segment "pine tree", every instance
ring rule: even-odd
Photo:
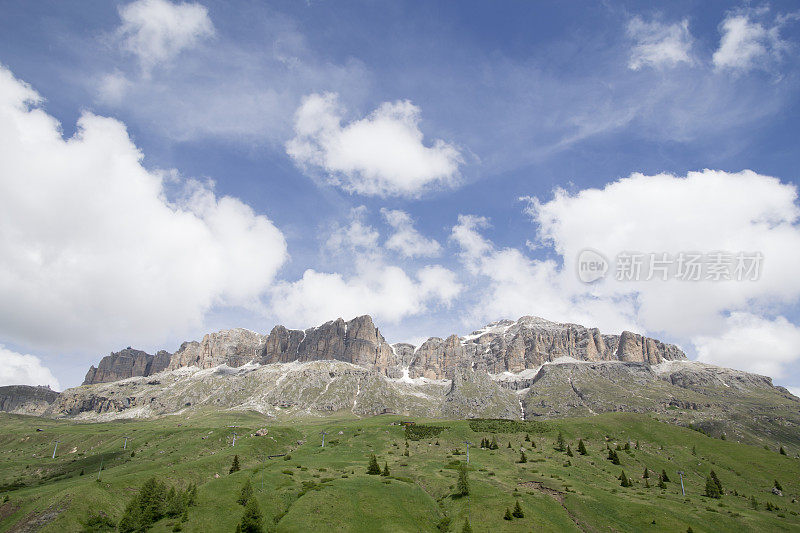
[[[753,510],[757,510],[758,508],[758,502],[753,494],[752,496],[751,494],[750,500],[750,504]]]
[[[524,513],[520,505],[519,500],[516,500],[516,503],[514,509],[512,513],[513,517],[518,518],[524,518]]]
[[[241,489],[239,497],[237,501],[242,506],[246,505],[249,500],[253,497],[253,489],[251,484],[249,478],[248,478],[243,485]]]
[[[570,446],[568,444],[566,450],[566,455],[570,457],[573,457],[573,453]]]
[[[632,484],[630,480],[626,475],[623,469],[618,479],[621,481],[621,486],[624,487],[630,487]]]
[[[635,449],[639,450],[640,448],[639,440],[636,440],[635,447]]]
[[[649,471],[647,467],[645,467],[644,472],[642,477],[645,479],[648,479],[649,477]]]
[[[776,478],[774,481],[774,488],[780,491],[783,491],[782,487],[778,480]]]
[[[456,494],[463,497],[469,495],[469,484],[468,473],[465,465],[461,464],[459,471],[459,478],[458,478]]]
[[[509,440],[507,448],[510,449],[512,449],[512,446],[510,441]]]
[[[462,527],[461,533],[473,533],[473,531],[470,524],[469,519],[467,519],[464,524],[463,529]]]
[[[499,447],[497,441],[496,436],[493,436],[490,446],[490,449],[495,450],[497,450]]]
[[[530,442],[531,440],[529,434],[526,433],[525,439],[523,439],[527,442]]]
[[[565,443],[563,435],[563,433],[559,431],[559,433],[557,439],[557,443],[555,449],[557,451],[561,452],[565,451]]]
[[[705,488],[705,496],[712,498],[720,498],[721,496],[719,488],[717,484],[711,476],[710,474],[707,478]]]
[[[620,445],[621,444],[617,444],[615,448],[615,451],[622,451],[622,449]]]
[[[382,474],[380,475],[387,477],[390,475],[389,467],[388,466],[388,462],[385,462],[384,468]]]
[[[783,447],[784,446],[781,446],[779,452],[782,455],[788,455]]]
[[[662,468],[661,478],[665,483],[670,481],[669,477],[667,475],[666,471],[663,469]]]
[[[506,520],[510,521],[513,520],[512,514],[508,508],[506,508],[505,513],[503,518]]]
[[[250,498],[247,504],[243,515],[238,527],[242,533],[263,533],[263,518],[257,502],[255,498]]]
[[[584,442],[580,438],[577,449],[577,450],[580,455],[587,455],[587,451]]]
[[[721,483],[713,469],[712,471],[711,469],[709,476],[712,478],[716,485],[719,491],[720,495],[724,494],[724,491]]]
[[[370,457],[367,472],[367,474],[372,475],[377,475],[381,474],[381,470],[376,457],[373,453]]]
[[[192,483],[187,490],[187,506],[192,506],[196,505],[197,501],[197,487],[195,483]]]
[[[608,459],[609,460],[615,465],[619,465],[620,461],[618,455],[615,450],[609,448]]]
[[[520,458],[518,461],[518,463],[527,463],[527,459],[523,449],[521,452]]]
[[[231,474],[235,472],[240,470],[240,466],[239,461],[238,454],[234,456],[231,466],[229,470],[229,474]]]
[[[697,454],[696,445],[693,445],[692,452],[692,453],[695,457]]]
[[[630,450],[630,443],[626,441],[625,446],[624,444],[623,450],[628,451]]]
[[[532,448],[536,448],[537,446],[535,442],[536,441],[530,441],[530,444]]]

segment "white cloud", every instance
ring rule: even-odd
[[[461,259],[469,273],[488,280],[473,306],[473,315],[486,318],[509,317],[530,314],[598,326],[607,332],[632,329],[711,349],[708,355],[722,361],[720,347],[731,335],[732,317],[747,312],[787,332],[785,320],[774,317],[782,307],[794,306],[800,298],[800,281],[795,268],[800,262],[800,234],[796,187],[750,171],[735,173],[707,170],[678,177],[667,174],[652,176],[634,174],[597,189],[587,189],[571,194],[559,189],[548,203],[532,198],[528,211],[538,226],[537,244],[555,251],[557,260],[540,260],[527,257],[519,249],[498,249],[480,233],[489,227],[485,218],[462,216],[453,231],[453,239],[461,247]],[[716,281],[646,280],[646,262],[642,281],[617,281],[613,261],[619,253],[623,252],[668,253],[673,260],[681,252],[759,252],[764,255],[760,278],[755,281]],[[613,263],[607,278],[590,285],[582,284],[576,274],[576,258],[586,248],[597,250]],[[768,349],[759,352],[759,366],[778,373],[788,357],[784,351]],[[757,334],[769,328],[753,321],[737,335],[754,335],[751,345],[758,342]],[[724,339],[714,345],[712,339]]]
[[[638,16],[631,19],[627,26],[627,34],[635,41],[628,64],[629,68],[633,70],[638,70],[646,66],[657,67],[666,66],[673,67],[680,63],[692,63],[691,50],[693,40],[689,29],[688,20],[684,18],[681,22],[668,25],[657,21],[646,22]]]
[[[173,3],[167,0],[138,0],[119,8],[119,12],[122,22],[118,32],[123,48],[136,56],[144,73],[148,74],[152,68],[158,64],[168,62],[184,50],[193,47],[202,39],[214,35],[214,29],[206,8],[198,3]]]
[[[49,386],[54,390],[59,390],[60,386],[58,381],[53,375],[49,369],[43,366],[39,358],[32,355],[25,355],[10,351],[0,344],[0,386],[13,385],[36,385]]]
[[[364,205],[351,209],[349,223],[345,226],[334,224],[326,245],[331,251],[338,252],[346,250],[377,251],[378,247],[378,240],[380,236],[377,230],[365,223],[364,219],[367,213],[367,209]]]
[[[719,69],[744,70],[749,70],[756,67],[761,68],[778,58],[788,47],[788,43],[782,40],[779,33],[782,25],[793,17],[778,17],[774,25],[765,25],[754,20],[751,15],[757,16],[759,12],[740,12],[728,14],[720,25],[721,39],[719,47],[713,54],[712,59],[714,66]]]
[[[431,187],[453,185],[457,179],[462,158],[455,146],[437,138],[429,147],[423,143],[423,134],[419,127],[420,109],[408,101],[386,102],[367,117],[342,126],[343,116],[335,93],[313,94],[305,98],[295,117],[295,137],[287,143],[286,150],[299,166],[307,171],[319,169],[326,173],[329,182],[351,192],[367,195],[415,197]]]
[[[278,320],[293,327],[305,327],[339,317],[349,317],[370,313],[379,322],[395,324],[407,317],[421,314],[437,306],[449,307],[451,303],[460,293],[462,288],[453,272],[439,265],[428,265],[412,274],[401,267],[387,261],[385,249],[379,245],[380,233],[365,222],[367,207],[360,206],[351,210],[348,223],[344,225],[335,224],[324,247],[335,256],[330,258],[329,265],[336,260],[347,269],[346,273],[337,272],[327,273],[308,268],[299,281],[278,283],[272,292],[273,312]]]
[[[481,289],[474,291],[472,309],[465,318],[464,323],[493,321],[502,318],[514,319],[527,315],[539,316],[554,321],[570,322],[599,327],[605,332],[639,329],[634,322],[631,302],[623,299],[599,298],[570,286],[565,275],[553,260],[542,261],[531,259],[515,248],[498,249],[479,232],[490,227],[486,218],[462,214],[453,229],[451,238],[461,249],[460,257],[469,273],[485,280],[485,284],[475,283]]]
[[[426,238],[414,228],[414,222],[408,213],[401,210],[391,210],[383,208],[381,212],[387,222],[394,230],[393,234],[386,240],[385,247],[396,251],[406,258],[421,257],[431,257],[439,255],[442,246],[435,240]]]
[[[693,341],[697,349],[698,360],[718,365],[740,369],[779,378],[784,377],[786,366],[800,360],[800,328],[780,316],[772,320],[744,312],[733,313],[726,319],[723,331],[716,336],[699,336]]]
[[[462,289],[452,272],[438,265],[425,267],[417,272],[415,277],[410,276],[401,268],[380,263],[376,264],[364,260],[357,268],[356,274],[347,277],[337,273],[325,273],[307,269],[301,279],[292,283],[284,282],[277,284],[273,297],[275,312],[281,321],[295,327],[306,327],[310,324],[318,324],[336,317],[351,317],[368,313],[379,322],[396,323],[406,317],[419,314],[427,310],[433,305],[449,305]]]
[[[786,388],[788,389],[790,393],[797,397],[800,397],[800,387],[787,386]]]
[[[0,66],[0,337],[28,346],[43,346],[61,349],[106,349],[106,343],[152,343],[201,325],[204,314],[215,304],[255,306],[287,256],[284,237],[271,221],[233,197],[217,197],[209,185],[179,178],[176,173],[153,172],[142,167],[142,156],[119,121],[86,113],[81,116],[74,137],[63,139],[59,123],[36,105],[40,96]]]

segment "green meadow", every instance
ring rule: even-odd
[[[196,500],[181,517],[160,517],[148,531],[235,532],[246,508],[236,501],[249,479],[265,531],[461,532],[467,519],[475,532],[559,531],[800,531],[800,459],[769,449],[712,438],[696,431],[667,424],[646,415],[616,414],[538,422],[420,420],[396,416],[326,418],[293,422],[273,422],[255,413],[224,412],[88,424],[12,415],[0,415],[0,531],[112,531],[101,527],[87,529],[86,520],[93,513],[116,525],[147,479],[153,478],[179,491],[196,485]],[[708,476],[713,469],[724,490],[720,498],[705,497]],[[371,475],[366,472],[372,454],[389,475]],[[461,470],[466,472],[470,493],[457,495]],[[506,509],[513,511],[518,501],[523,517],[506,520]],[[480,449],[485,442],[497,441],[497,449]],[[771,493],[776,480],[782,487],[782,496]],[[241,470],[229,473],[236,454]],[[609,447],[618,456],[619,466],[609,459]],[[579,439],[585,444],[586,456],[578,453]],[[557,450],[559,433],[563,438],[565,451]],[[662,470],[670,480],[658,486]],[[630,486],[620,480],[623,469]],[[678,472],[683,472],[684,496]]]

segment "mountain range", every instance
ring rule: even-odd
[[[360,416],[393,413],[438,418],[495,418],[530,419],[588,415],[612,411],[644,412],[670,423],[686,425],[715,436],[751,442],[800,442],[800,400],[767,377],[687,360],[680,347],[626,331],[614,336],[581,325],[557,323],[531,316],[494,322],[466,336],[432,337],[418,346],[405,343],[389,344],[368,315],[346,321],[339,319],[302,331],[276,326],[266,335],[240,328],[206,334],[201,341],[185,341],[174,353],[160,351],[153,355],[130,347],[110,354],[88,370],[83,385],[58,393],[39,387],[0,387],[0,411],[89,421],[167,415],[198,409],[250,410],[272,418],[313,417],[344,413]]]

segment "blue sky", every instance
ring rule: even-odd
[[[800,388],[800,277],[800,229],[797,222],[800,13],[793,2],[558,3],[554,2],[187,2],[140,0],[132,2],[0,2],[0,138],[4,139],[0,228],[0,356],[6,360],[2,382],[50,383],[61,388],[79,383],[88,365],[121,346],[171,350],[205,332],[239,326],[267,333],[277,322],[301,329],[334,318],[370,313],[390,342],[467,333],[488,322],[531,314],[598,327],[612,334],[627,328],[680,344],[692,358],[771,375],[780,384]],[[588,247],[613,260],[619,253],[760,252],[765,260],[757,281],[615,280],[613,274],[588,286],[575,276],[577,255]]]

